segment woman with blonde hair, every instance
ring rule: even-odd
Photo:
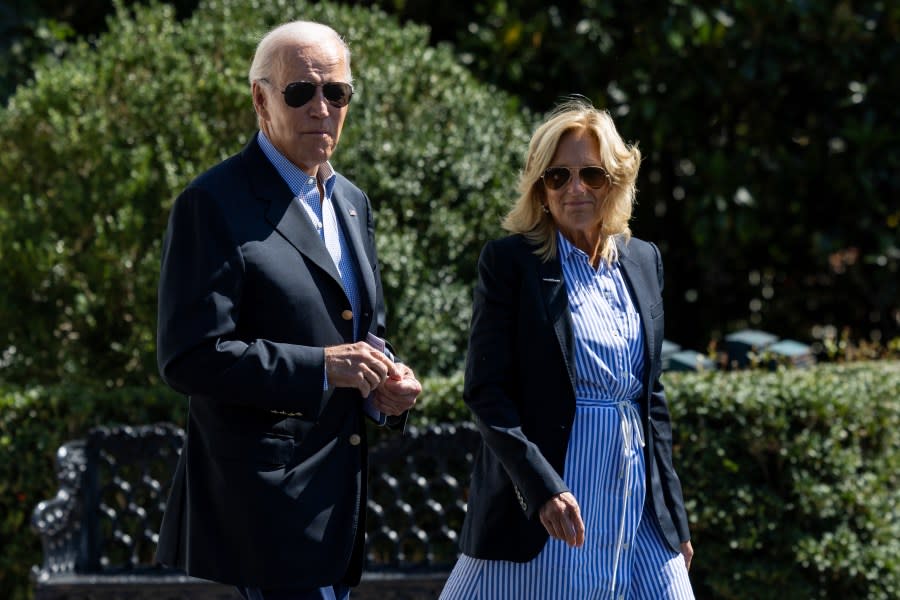
[[[556,108],[533,135],[519,183],[519,197],[502,224],[512,235],[486,244],[479,260],[463,395],[482,434],[482,446],[476,458],[461,541],[462,554],[440,596],[447,600],[634,598],[650,600],[694,598],[687,572],[693,555],[681,485],[673,467],[671,421],[660,376],[663,333],[662,262],[656,245],[632,237],[629,225],[641,152],[621,139],[610,116],[583,99],[573,99]]]

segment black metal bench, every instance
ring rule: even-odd
[[[156,425],[97,427],[84,438],[61,445],[55,457],[60,488],[55,498],[40,503],[34,510],[31,527],[42,536],[44,564],[33,568],[36,600],[83,600],[165,598],[235,599],[241,597],[228,586],[189,577],[153,562],[158,528],[166,502],[169,482],[184,438],[184,430],[166,423]],[[402,600],[436,598],[458,554],[457,537],[465,511],[465,497],[473,456],[480,437],[471,423],[409,427],[405,435],[385,435],[370,449],[370,479],[367,528],[367,562],[362,584],[351,594],[354,599]]]

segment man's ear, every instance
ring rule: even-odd
[[[269,118],[267,100],[267,96],[263,87],[262,83],[258,81],[254,81],[251,89],[254,108],[258,116],[263,120],[270,120]]]

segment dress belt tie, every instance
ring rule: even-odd
[[[626,466],[634,450],[633,438],[636,432],[641,449],[645,446],[639,413],[634,402],[628,401],[621,401],[616,403],[620,419],[620,428],[623,439],[623,460],[619,472],[619,479],[624,479],[624,488],[622,512],[617,538],[611,585],[611,591],[615,591],[617,580],[617,574],[622,552],[624,537],[625,522],[628,512],[628,506],[631,495],[631,486],[633,482],[633,470]]]

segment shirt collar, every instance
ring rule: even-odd
[[[281,153],[272,143],[263,132],[258,131],[258,140],[260,147],[264,154],[276,169],[295,196],[300,196],[316,184],[316,179],[308,175]],[[318,180],[322,182],[326,198],[331,198],[336,179],[336,173],[328,161],[327,161],[320,165],[317,174]]]
[[[557,245],[559,254],[562,260],[567,262],[571,260],[573,253],[580,253],[584,256],[584,252],[576,247],[559,231],[557,231]]]
[[[571,264],[580,257],[585,263],[589,263],[589,257],[585,252],[577,247],[570,241],[559,231],[557,231],[557,250],[562,262]],[[602,260],[599,263],[599,267],[598,271],[602,273],[607,270],[611,271],[617,269],[618,265],[618,260],[614,260],[611,265],[607,265],[606,261]]]

